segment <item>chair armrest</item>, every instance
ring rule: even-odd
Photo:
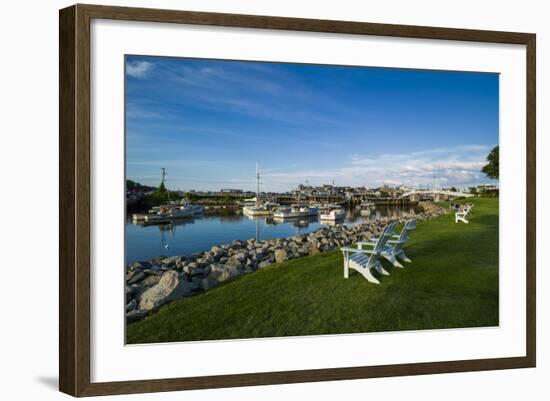
[[[344,247],[339,249],[343,252],[349,252],[354,253],[352,252],[361,253],[365,253],[372,254],[376,253],[376,252],[372,250],[358,249],[359,248]]]

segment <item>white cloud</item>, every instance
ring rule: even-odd
[[[309,180],[310,184],[317,185],[330,182],[334,179],[337,185],[364,186],[376,186],[384,184],[401,185],[432,186],[436,176],[440,185],[464,187],[489,181],[480,170],[486,163],[486,156],[492,147],[483,145],[465,145],[459,147],[444,149],[430,149],[416,152],[375,155],[362,155],[356,154],[350,155],[348,162],[339,168],[323,170],[313,170],[286,172],[287,171],[271,172],[263,174],[267,188],[271,182],[278,185],[284,184],[292,186]]]
[[[150,62],[144,61],[137,61],[135,62],[128,62],[126,65],[126,73],[131,76],[135,78],[143,78],[147,76],[150,71],[154,68],[154,64]]]

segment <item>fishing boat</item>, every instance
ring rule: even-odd
[[[192,211],[194,215],[201,214],[203,213],[205,209],[203,205],[193,204],[189,202],[184,200],[179,200],[181,201],[171,202],[170,205],[176,207],[182,207],[188,209]]]
[[[195,208],[184,205],[180,206],[175,206],[175,205],[170,207],[167,211],[167,213],[168,217],[175,218],[189,218],[194,217],[195,213]]]
[[[318,203],[316,204],[312,204],[313,207],[317,208],[317,209],[321,214],[330,212],[332,210],[341,208],[341,206],[337,204],[331,203],[326,203],[322,204]]]
[[[273,214],[274,217],[281,219],[296,218],[313,216],[317,216],[318,212],[317,208],[309,206],[309,205],[301,203],[302,204],[294,204],[289,207],[279,207]]]
[[[275,210],[281,206],[277,203],[271,202],[267,202],[259,206],[247,206],[243,207],[243,214],[250,216],[269,216],[273,215],[274,210]]]
[[[360,203],[360,208],[365,209],[370,209],[375,208],[375,203],[371,201],[364,201]]]
[[[335,221],[343,220],[345,216],[345,211],[340,208],[334,208],[327,213],[320,214],[320,219],[322,220]]]

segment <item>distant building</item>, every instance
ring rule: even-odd
[[[241,189],[222,189],[219,191],[223,194],[230,195],[238,195],[243,194],[243,190]]]
[[[477,186],[477,190],[480,191],[486,190],[487,191],[494,191],[499,189],[500,188],[496,185],[492,184],[482,184]]]

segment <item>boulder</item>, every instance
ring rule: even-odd
[[[224,265],[224,266],[228,267],[241,268],[242,266],[242,262],[237,259],[233,257],[231,257]]]
[[[161,265],[162,261],[165,257],[166,256],[158,256],[151,259],[151,264],[154,265]]]
[[[316,255],[320,253],[320,250],[315,246],[310,246],[308,250],[308,254],[311,256]]]
[[[126,282],[130,285],[131,285],[140,281],[144,279],[146,275],[145,274],[145,273],[140,271],[140,272],[137,273],[132,275],[132,277]]]
[[[280,263],[286,260],[287,260],[288,256],[287,251],[284,249],[277,249],[276,251],[275,249],[274,255],[276,263]]]
[[[148,313],[148,311],[136,309],[134,309],[127,313],[126,314],[126,319],[128,323],[131,323],[140,320],[145,317]]]
[[[178,259],[179,261],[180,257],[181,256],[170,256],[170,257],[163,258],[161,262],[162,266],[175,266]]]
[[[218,285],[218,281],[217,281],[211,277],[207,277],[203,279],[202,279],[199,284],[200,288],[201,288],[205,291],[210,289]]]
[[[137,308],[137,301],[134,299],[131,300],[131,301],[127,303],[126,308],[126,312],[129,312]]]
[[[271,265],[272,263],[268,260],[266,260],[264,261],[260,263],[259,262],[258,268],[261,269],[262,269]]]
[[[164,273],[158,283],[144,292],[141,296],[139,304],[139,308],[148,311],[152,310],[163,304],[182,297],[191,295],[191,290],[188,282],[180,278],[179,274],[175,271],[171,270]]]
[[[246,253],[242,252],[241,252],[234,254],[231,258],[240,262],[244,262],[247,257]]]
[[[134,288],[129,286],[126,286],[125,290],[126,300],[127,304],[133,298],[134,294]]]
[[[131,270],[140,269],[146,269],[151,268],[152,264],[150,262],[146,261],[138,261],[140,262],[135,262],[131,265],[130,266]]]
[[[216,261],[217,261],[221,258],[227,255],[227,251],[226,250],[222,248],[217,246],[213,246],[210,251],[211,257]]]
[[[157,285],[161,278],[161,275],[157,274],[153,274],[155,275],[150,275],[145,278],[142,282],[142,284],[148,286],[152,286]]]

